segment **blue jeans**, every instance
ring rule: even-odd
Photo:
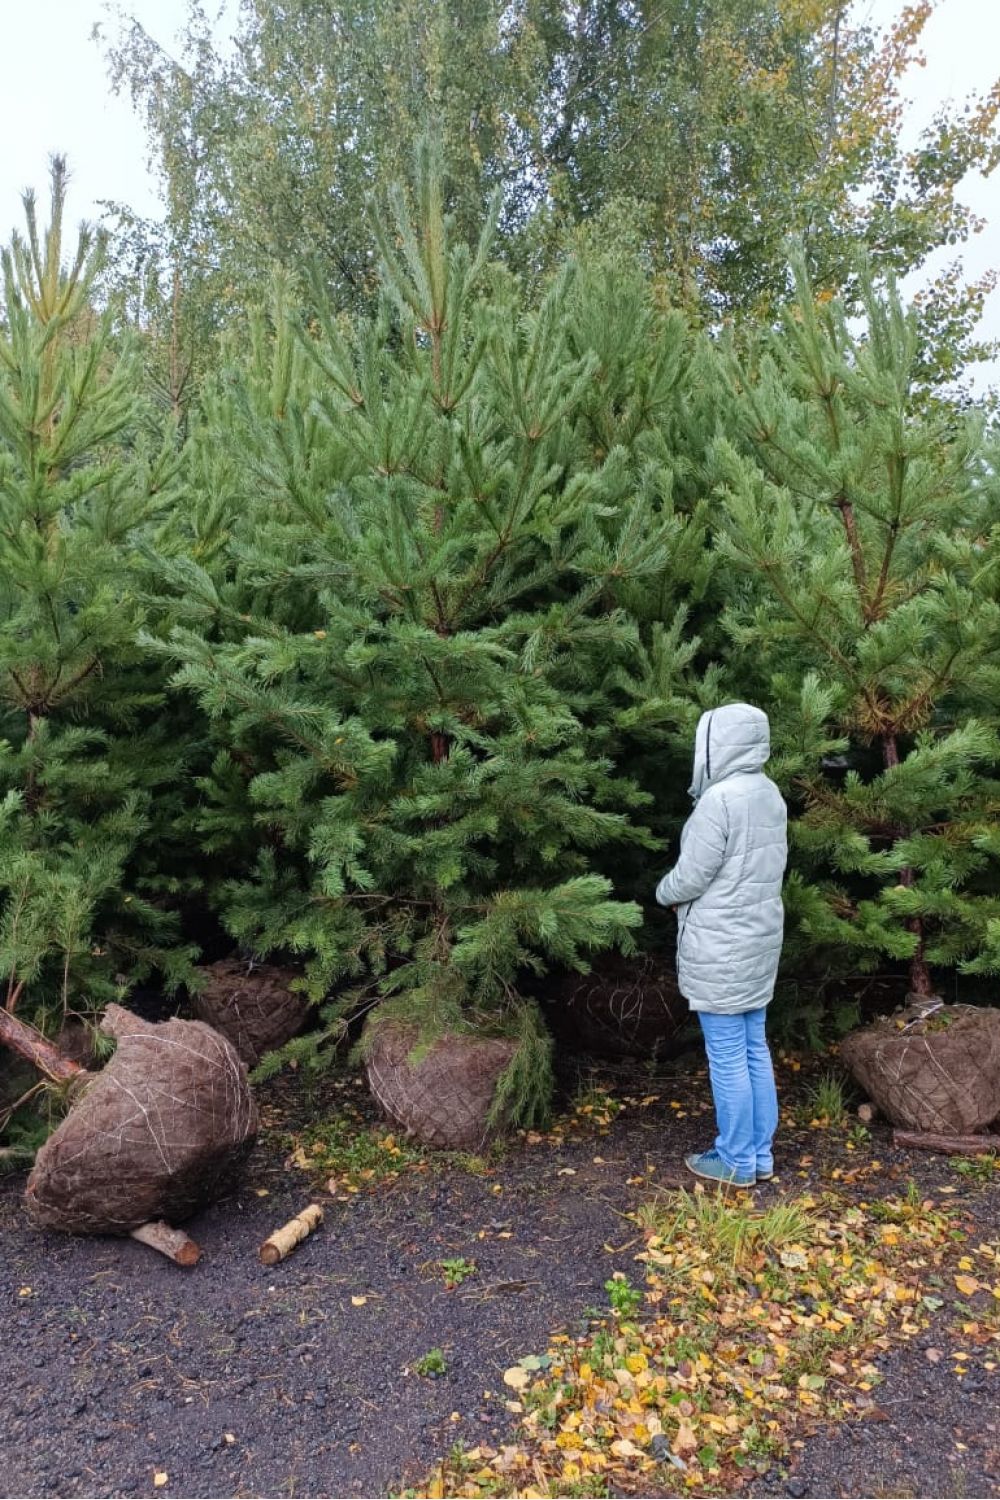
[[[741,1178],[773,1172],[772,1143],[778,1120],[778,1105],[772,1063],[765,1033],[766,1006],[746,1012],[732,1015],[697,1012],[705,1040],[718,1132],[714,1147],[723,1161]]]

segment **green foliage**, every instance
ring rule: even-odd
[[[997,1171],[1000,1160],[995,1152],[989,1152],[970,1158],[958,1158],[952,1163],[959,1174],[980,1185],[992,1185],[997,1179]]]
[[[837,985],[826,988],[822,985],[795,977],[794,962],[788,966],[792,971],[780,977],[768,1016],[769,1034],[779,1046],[793,1050],[800,1049],[817,1053],[822,1052],[860,1024],[861,1014],[858,999],[853,996],[844,996]],[[791,947],[803,969],[810,961],[794,947],[794,933]],[[794,872],[789,882],[794,883],[796,879]]]
[[[633,1318],[643,1303],[643,1292],[633,1287],[622,1273],[618,1273],[605,1282],[605,1286],[613,1312],[621,1321],[627,1321]]]
[[[207,406],[205,439],[241,500],[226,543],[207,564],[179,558],[161,569],[177,623],[165,648],[179,664],[174,684],[194,696],[215,724],[220,748],[203,786],[202,838],[231,870],[218,895],[226,927],[248,949],[303,955],[310,994],[324,1005],[321,1044],[338,1040],[344,1017],[380,998],[420,1025],[422,1042],[449,1029],[498,1027],[521,1043],[499,1086],[494,1110],[526,1122],[539,1118],[549,1084],[548,1042],[523,992],[550,964],[585,969],[591,953],[614,945],[629,952],[640,911],[618,898],[597,863],[606,846],[649,847],[637,818],[650,799],[616,769],[613,712],[647,648],[620,597],[666,571],[692,520],[669,504],[669,443],[683,332],[672,322],[630,383],[617,371],[607,409],[592,394],[602,364],[601,284],[563,273],[534,309],[488,267],[492,219],[473,250],[455,239],[433,150],[422,148],[413,208],[396,192],[388,219],[372,218],[385,289],[377,314],[352,321],[335,316],[314,278],[311,310],[295,322],[282,280],[272,322],[256,324],[250,368],[231,371]]]
[[[720,544],[729,561],[750,576],[754,588],[732,604],[727,621],[737,652],[753,655],[781,748],[774,767],[797,812],[790,829],[796,871],[787,888],[787,905],[807,943],[853,955],[862,970],[906,961],[913,990],[930,992],[930,966],[975,965],[996,915],[993,828],[999,787],[991,772],[1000,755],[991,703],[995,688],[992,662],[1000,619],[986,550],[992,519],[978,422],[924,403],[917,375],[918,328],[891,288],[880,292],[862,275],[865,328],[855,334],[839,301],[816,295],[799,259],[796,298],[750,362],[727,358],[735,427],[715,448],[716,471],[726,507]],[[846,775],[827,774],[833,757],[846,757]]]
[[[742,1271],[763,1252],[777,1256],[783,1248],[809,1240],[813,1226],[812,1215],[795,1200],[781,1201],[760,1209],[749,1200],[720,1192],[691,1194],[683,1190],[677,1193],[664,1194],[641,1206],[635,1216],[638,1223],[668,1246],[675,1241],[688,1240],[701,1250],[703,1262],[724,1277]],[[685,1272],[680,1268],[677,1273],[678,1282]]]
[[[416,1360],[413,1366],[414,1372],[424,1377],[437,1378],[447,1373],[447,1364],[443,1351],[439,1348],[434,1348]]]
[[[450,1288],[459,1286],[477,1272],[477,1267],[474,1261],[470,1261],[463,1257],[442,1260],[438,1263],[446,1284]]]
[[[174,985],[188,973],[190,955],[176,945],[175,923],[161,900],[170,878],[164,846],[176,812],[184,749],[164,718],[162,673],[136,643],[147,582],[137,548],[178,496],[177,462],[169,439],[158,438],[141,405],[137,358],[112,348],[112,314],[94,311],[104,243],[84,226],[68,269],[63,265],[64,162],[53,163],[51,224],[41,232],[32,194],[25,195],[26,236],[16,235],[2,257],[4,321],[0,328],[0,979],[8,1001],[61,1018],[69,1008],[95,1009],[155,969]]]
[[[155,342],[159,385],[170,403],[183,402],[221,325],[254,306],[273,263],[297,271],[315,254],[336,305],[358,309],[378,292],[364,201],[406,174],[411,141],[430,126],[441,138],[458,232],[471,240],[492,193],[501,194],[504,259],[520,273],[544,278],[570,249],[585,256],[596,247],[654,276],[663,292],[699,320],[767,317],[786,295],[785,234],[800,232],[820,286],[852,284],[856,244],[876,246],[882,264],[900,276],[942,245],[957,246],[979,227],[959,195],[965,174],[997,165],[999,90],[942,108],[913,145],[901,141],[904,73],[917,59],[933,0],[906,7],[882,36],[837,0],[642,0],[598,0],[571,8],[548,0],[402,0],[390,7],[325,0],[259,0],[242,8],[235,48],[222,55],[203,7],[192,0],[178,58],[169,54],[131,17],[105,42],[113,85],[128,90],[146,125],[165,193],[166,225],[145,225],[124,214],[122,271],[136,314]],[[922,307],[924,364],[948,380],[956,373],[955,351],[976,344],[970,322],[986,288],[965,288],[951,267]]]
[[[843,1124],[847,1117],[847,1108],[845,1094],[845,1079],[834,1073],[827,1073],[807,1089],[806,1099],[810,1120],[817,1120],[830,1126],[838,1126]]]
[[[342,1113],[322,1116],[291,1142],[293,1161],[302,1168],[325,1179],[337,1179],[329,1186],[354,1191],[363,1188],[370,1189],[395,1180],[401,1173],[425,1159],[420,1148],[385,1131],[370,1127],[354,1113],[346,1111]]]
[[[5,254],[0,353],[0,985],[50,1031],[67,1011],[92,1012],[148,974],[183,983],[195,954],[178,942],[177,910],[194,891],[242,950],[299,964],[320,1025],[263,1060],[257,1079],[293,1064],[308,1085],[367,1017],[415,1022],[417,1054],[446,1030],[516,1038],[495,1096],[492,1117],[541,1124],[551,1089],[551,1043],[532,998],[550,968],[585,969],[594,953],[663,942],[662,913],[643,915],[686,806],[691,733],[700,710],[732,695],[760,702],[774,724],[774,773],[792,804],[789,944],[813,976],[775,1004],[778,1031],[816,1044],[854,1019],[850,1004],[826,1006],[816,974],[907,966],[914,989],[928,991],[935,968],[1000,973],[997,459],[978,418],[940,388],[962,376],[985,289],[946,285],[908,312],[857,254],[866,236],[878,271],[905,272],[975,228],[956,194],[963,173],[995,166],[997,95],[943,112],[912,150],[898,142],[899,71],[916,48],[931,5],[912,6],[882,41],[829,0],[553,6],[548,0],[347,8],[333,0],[246,5],[233,59],[223,65],[197,5],[177,63],[133,23],[111,47],[112,74],[146,113],[168,202],[159,228],[121,217],[109,282],[108,247],[87,229],[65,265],[62,165],[55,167],[52,228],[42,235],[29,197],[27,231]],[[397,186],[413,139],[428,125],[411,194]],[[789,305],[786,235],[799,230]]]

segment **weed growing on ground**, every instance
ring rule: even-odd
[[[620,1321],[627,1321],[633,1318],[642,1304],[643,1293],[632,1286],[623,1273],[615,1273],[605,1284],[612,1310]]]
[[[420,1147],[341,1113],[313,1124],[296,1137],[290,1156],[291,1164],[328,1179],[327,1185],[329,1192],[353,1194],[398,1178],[403,1171],[425,1165],[426,1155]]]
[[[981,1185],[993,1182],[1000,1167],[1000,1159],[995,1152],[981,1154],[971,1158],[956,1158],[953,1164],[956,1171],[961,1175]]]
[[[288,1164],[324,1181],[328,1191],[339,1197],[349,1196],[396,1181],[404,1172],[459,1171],[481,1177],[487,1175],[502,1158],[507,1148],[502,1141],[491,1143],[484,1155],[461,1152],[429,1152],[415,1142],[369,1122],[360,1112],[348,1106],[335,1114],[319,1120],[285,1140]]]
[[[720,1270],[740,1270],[762,1252],[773,1254],[810,1235],[811,1225],[809,1212],[797,1200],[781,1200],[763,1209],[756,1207],[752,1200],[711,1192],[681,1190],[660,1195],[641,1206],[634,1215],[637,1223],[651,1235],[650,1244],[661,1243],[666,1246],[693,1238],[706,1252],[706,1259]]]
[[[435,1347],[415,1361],[413,1367],[415,1373],[425,1377],[436,1378],[445,1374],[447,1370],[447,1365],[443,1351],[439,1348]]]
[[[802,1125],[837,1127],[846,1123],[848,1113],[844,1079],[833,1073],[827,1073],[814,1084],[807,1088],[804,1102],[796,1110],[796,1121]]]
[[[477,1270],[476,1263],[463,1257],[439,1260],[438,1267],[444,1278],[447,1288],[459,1287],[464,1281],[476,1274]]]

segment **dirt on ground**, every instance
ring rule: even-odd
[[[637,1228],[626,1216],[657,1185],[681,1184],[684,1153],[710,1144],[711,1120],[705,1071],[688,1057],[658,1076],[619,1069],[599,1080],[624,1107],[611,1119],[601,1108],[579,1111],[556,1137],[517,1137],[498,1160],[436,1166],[421,1162],[384,1187],[325,1195],[294,1162],[297,1097],[284,1081],[263,1090],[267,1125],[241,1190],[186,1226],[205,1250],[201,1264],[184,1272],[134,1242],[39,1233],[28,1225],[22,1203],[23,1175],[0,1181],[0,1376],[5,1418],[0,1439],[0,1492],[5,1496],[377,1496],[420,1484],[455,1443],[503,1442],[515,1422],[506,1409],[503,1372],[519,1358],[543,1350],[554,1331],[579,1332],[592,1308],[607,1307],[604,1284],[614,1271],[631,1271]],[[807,1432],[790,1460],[752,1481],[752,1495],[1000,1495],[1000,1374],[986,1349],[961,1349],[954,1308],[942,1291],[942,1305],[927,1335],[881,1355],[877,1404],[840,1430]],[[818,1129],[797,1110],[802,1074],[783,1071],[779,1079],[786,1111],[775,1183],[757,1190],[762,1198],[831,1182],[848,1189],[859,1161],[881,1163],[856,1186],[859,1198],[897,1193],[907,1181],[964,1206],[985,1235],[996,1234],[1000,1175],[963,1176],[949,1159],[893,1151],[887,1129],[874,1125],[870,1141],[852,1139],[848,1125]],[[263,1238],[312,1200],[324,1203],[325,1223],[281,1265],[265,1268],[256,1255]],[[320,1085],[312,1111],[340,1110],[346,1096],[368,1111],[359,1079]],[[449,1287],[441,1261],[475,1268]]]

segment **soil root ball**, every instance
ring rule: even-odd
[[[963,1005],[939,1005],[930,1009],[913,1008],[880,1020],[843,1040],[840,1057],[858,1083],[892,1124],[914,1131],[956,1135],[984,1132],[1000,1115],[1000,1009]]]
[[[294,970],[264,964],[250,967],[244,960],[229,958],[205,967],[202,971],[209,982],[192,1000],[192,1009],[197,1018],[211,1026],[228,1039],[249,1069],[254,1068],[265,1054],[280,1047],[297,1035],[304,1025],[309,1009],[309,1001],[290,986],[297,976]]]
[[[690,1012],[686,1001],[680,993],[673,964],[657,954],[643,954],[626,960],[615,954],[598,957],[589,975],[568,974],[561,977],[549,995],[545,1013],[558,1040],[567,1048],[614,1060],[652,1057],[669,1054]]]
[[[488,1119],[499,1078],[513,1058],[517,1045],[512,1039],[446,1033],[428,1045],[420,1048],[416,1029],[392,1022],[377,1024],[368,1039],[366,1069],[370,1089],[387,1115],[423,1144],[442,1149],[478,1151],[492,1132]]]
[[[39,1152],[25,1191],[31,1218],[40,1226],[78,1233],[125,1235],[154,1219],[182,1220],[221,1195],[234,1182],[251,1149],[258,1127],[257,1110],[244,1068],[230,1042],[202,1023],[174,1019],[160,1025],[145,1022],[117,1005],[108,1006],[100,1029],[117,1040],[117,1049],[104,1068],[88,1082],[67,1115]]]

